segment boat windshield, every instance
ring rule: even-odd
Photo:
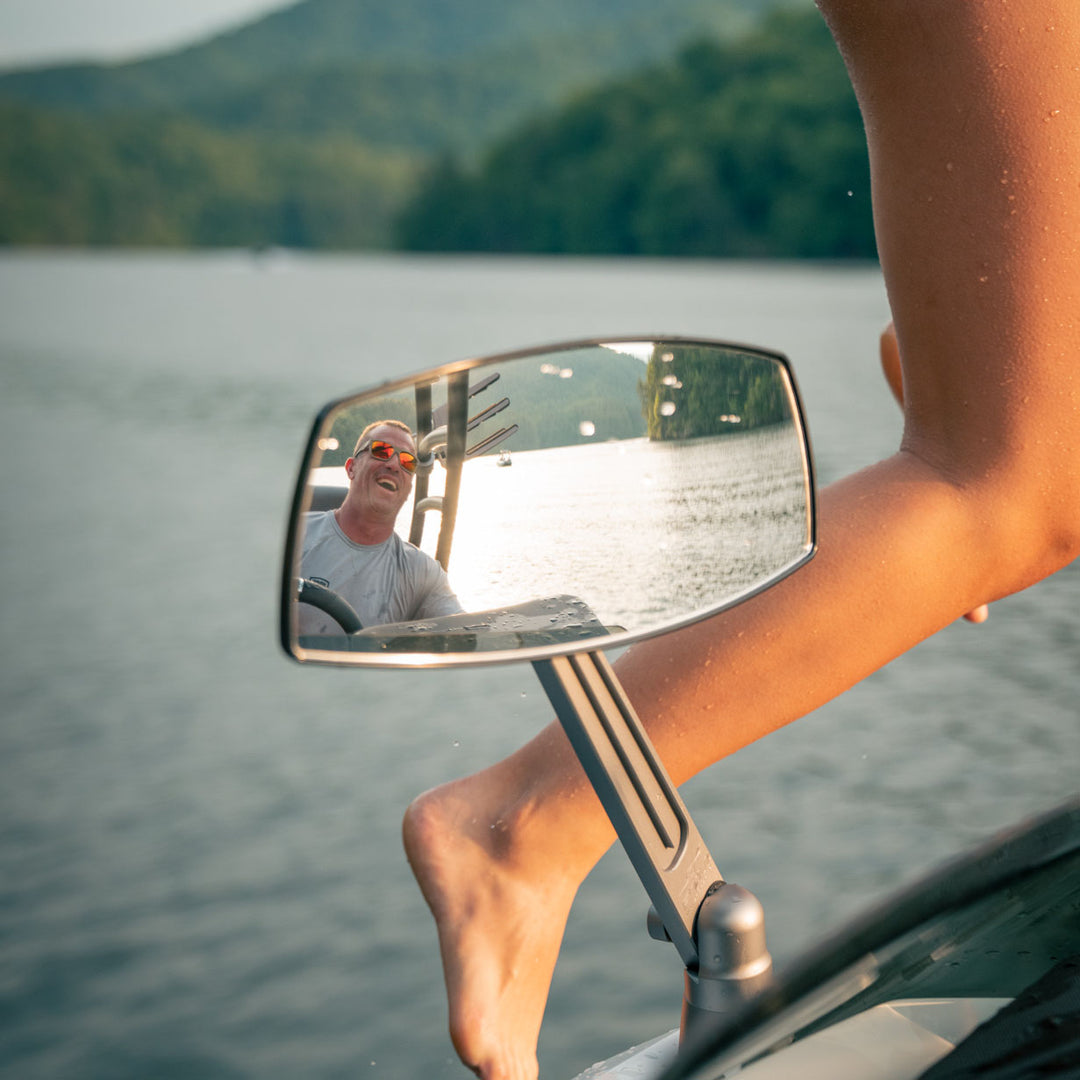
[[[691,1057],[676,1061],[663,1080],[716,1077],[887,1002],[935,999],[997,999],[1007,1006],[979,1029],[953,1053],[970,1055],[991,1024],[998,1054],[1002,1030],[1014,1031],[1010,1053],[1023,1055],[1025,1038],[1045,1055],[1047,1026],[1060,1029],[1062,1002],[1075,1001],[1080,985],[1080,797],[1003,835],[948,864],[863,917],[779,974],[775,983]],[[951,1054],[936,1065],[926,1080],[948,1077]],[[1073,1032],[1073,1051],[1078,1016],[1065,1026]]]

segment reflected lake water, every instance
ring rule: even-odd
[[[568,592],[583,598],[604,624],[635,630],[706,608],[749,588],[799,556],[806,541],[805,489],[798,443],[789,427],[665,444],[639,439],[514,453],[512,468],[500,467],[496,457],[466,463],[451,565],[453,586],[469,611]],[[434,528],[422,546],[434,553]]]

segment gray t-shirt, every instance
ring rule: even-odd
[[[384,542],[372,545],[356,544],[343,533],[332,511],[307,513],[300,576],[329,587],[354,608],[364,628],[390,623],[459,613],[463,610],[452,590],[445,572],[435,560],[394,533]],[[336,634],[344,632],[335,620],[310,604],[299,604],[299,634]]]

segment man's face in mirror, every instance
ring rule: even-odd
[[[415,454],[415,447],[411,435],[400,427],[386,423],[375,428],[365,434],[355,456],[346,461],[345,467],[350,483],[347,499],[349,509],[371,523],[393,524],[411,492],[412,475],[401,466],[399,451]],[[370,446],[375,440],[392,446],[396,452],[387,460],[381,460],[371,453]]]

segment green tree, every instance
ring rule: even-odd
[[[444,164],[426,176],[397,223],[401,245],[415,249],[722,256],[875,257],[867,157],[859,112],[841,60],[822,20],[813,11],[775,13],[755,32],[739,42],[703,41],[685,49],[676,60],[581,96],[557,113],[536,118],[496,144],[475,170]]]
[[[713,347],[685,346],[664,346],[651,356],[638,388],[650,440],[671,440],[728,434],[737,431],[745,431],[790,420],[790,412],[782,372],[774,361],[735,349],[724,350]]]

